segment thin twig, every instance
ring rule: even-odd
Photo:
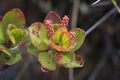
[[[69,70],[69,80],[74,80],[74,70],[75,69],[71,68]]]
[[[92,26],[86,31],[87,36],[89,34],[94,30],[103,22],[108,18],[114,13],[118,11],[114,8],[112,9],[104,16],[99,20]],[[105,57],[101,58],[101,59],[98,65],[97,66],[97,67],[94,72],[95,75],[93,76],[92,74],[89,79],[90,80],[96,79],[95,78],[95,77],[97,74],[101,69],[101,68],[105,63],[107,58]],[[77,78],[80,74],[80,73],[74,78],[77,80]]]
[[[80,4],[80,0],[74,0],[74,4],[73,8],[72,19],[71,25],[72,27],[76,27],[77,23],[78,13]],[[70,69],[69,70],[69,80],[74,80],[74,69],[72,68]]]
[[[80,4],[80,0],[74,0],[74,3],[72,16],[71,22],[72,20],[71,25],[72,27],[76,27],[77,23],[78,13]]]
[[[120,14],[120,8],[117,3],[116,0],[111,0],[111,1],[118,11]]]
[[[114,8],[111,10],[104,16],[99,20],[91,27],[86,31],[86,35],[90,34],[94,29],[95,29],[108,18],[114,13],[117,12],[115,8]]]
[[[94,5],[89,4],[91,5],[88,6],[93,7],[106,7],[111,5],[111,2],[106,0],[107,1],[102,1]]]
[[[102,0],[97,0],[93,3],[91,4],[94,5],[101,1]]]

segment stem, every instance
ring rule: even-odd
[[[111,10],[104,16],[99,20],[92,26],[86,31],[86,35],[90,34],[93,30],[94,30],[102,23],[114,13],[116,12],[116,9],[114,8]]]
[[[78,13],[80,4],[80,0],[74,0],[74,4],[73,8],[72,19],[71,25],[72,27],[76,27],[77,23]],[[72,68],[70,69],[69,70],[69,80],[74,80],[74,69]]]
[[[111,0],[111,1],[118,11],[120,14],[120,9],[116,1],[117,0]]]
[[[103,23],[106,19],[109,18],[113,13],[117,12],[117,10],[115,8],[111,9],[108,13],[99,20],[92,26],[86,32],[87,35],[90,34],[92,31],[95,30],[100,24]],[[101,58],[101,60],[100,60],[99,64],[97,66],[95,69],[93,73],[93,75],[90,75],[89,80],[95,80],[96,77],[98,73],[101,70],[101,68],[105,64],[107,58],[103,56],[103,58]],[[82,73],[78,73],[78,75],[76,75],[75,80],[79,80],[80,77],[79,77]],[[108,42],[109,39],[108,40],[106,40]],[[108,44],[107,45],[108,45]],[[108,47],[108,46],[107,46]],[[105,59],[106,58],[106,59]]]
[[[93,3],[91,4],[94,5],[101,1],[102,0],[98,0]]]
[[[80,0],[74,0],[74,4],[73,9],[72,17],[71,21],[72,19],[71,25],[72,27],[76,27],[77,24],[78,14],[80,4]]]

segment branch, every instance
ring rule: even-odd
[[[107,1],[102,1],[96,4],[92,5],[91,4],[88,6],[93,7],[106,7],[111,5],[111,2],[106,0]]]
[[[90,34],[93,30],[94,30],[102,23],[114,13],[117,12],[115,8],[114,8],[111,10],[104,16],[99,20],[92,26],[86,31],[86,35]]]
[[[72,17],[71,22],[72,20],[71,25],[72,27],[76,27],[77,23],[78,13],[80,4],[80,0],[74,0],[74,4],[73,8],[72,12],[73,10]]]
[[[74,4],[73,8],[72,19],[71,25],[72,27],[76,27],[77,23],[78,13],[80,4],[80,0],[74,0]],[[70,69],[69,70],[69,80],[74,80],[74,69],[72,68]]]
[[[118,11],[114,8],[112,9],[104,16],[99,20],[92,26],[86,31],[87,36],[89,34],[94,30],[102,23],[114,13]],[[95,69],[93,73],[95,75],[91,75],[89,79],[90,80],[94,80],[96,75],[97,75],[97,74],[101,69],[106,62],[107,60],[106,61],[107,58],[103,56],[98,64]],[[79,77],[81,73],[78,73],[78,75],[76,75],[75,79],[78,80],[78,76]],[[108,45],[107,47],[109,47]],[[107,41],[108,41],[108,40],[107,39]]]

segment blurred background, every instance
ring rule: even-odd
[[[100,2],[93,4],[96,0],[0,0],[0,16],[3,16],[5,13],[14,8],[19,8],[23,11],[26,18],[26,26],[29,27],[33,22],[37,22],[38,21],[42,22],[47,14],[50,10],[57,12],[62,18],[64,15],[68,15],[70,19],[69,25],[69,29],[72,27],[78,27],[83,29],[88,32],[84,43],[82,46],[76,53],[82,56],[85,62],[85,63],[84,67],[80,68],[74,68],[73,71],[74,73],[71,75],[69,75],[69,69],[62,67],[58,66],[56,71],[49,72],[45,73],[41,71],[41,66],[35,57],[29,56],[27,55],[30,55],[24,47],[20,49],[23,59],[19,62],[13,65],[9,66],[10,67],[6,66],[3,67],[9,67],[4,71],[0,72],[0,80],[70,80],[69,77],[72,76],[74,77],[74,80],[120,80],[120,15],[111,2],[111,0],[100,0]],[[88,30],[90,30],[92,26],[93,27],[97,29],[95,29],[89,32]],[[118,5],[120,5],[120,1],[116,0],[118,3]],[[76,21],[71,21],[74,20]]]

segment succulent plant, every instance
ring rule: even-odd
[[[29,44],[28,49],[29,52],[36,57],[37,57],[42,66],[42,70],[55,70],[56,68],[56,64],[61,65],[67,68],[82,67],[84,64],[84,62],[81,56],[75,54],[75,51],[80,48],[84,41],[86,34],[84,30],[77,28],[72,28],[69,32],[67,27],[68,25],[69,19],[66,15],[61,19],[59,15],[53,11],[51,11],[46,17],[43,22],[44,23],[38,22],[36,22],[32,24],[29,28],[29,35],[31,43]]]
[[[19,9],[15,9],[11,10],[5,14],[0,22],[0,66],[1,64],[4,65],[2,64],[7,65],[11,65],[17,62],[21,59],[21,56],[17,48],[15,48],[13,47],[19,46],[25,42],[28,34],[27,30],[25,28],[25,18],[23,12]]]
[[[30,40],[29,41],[28,50],[31,54],[38,58],[38,61],[41,63],[42,67],[41,69],[44,71],[53,70],[57,69],[56,68],[56,64],[61,65],[67,68],[80,67],[84,66],[84,62],[81,56],[75,54],[75,51],[80,48],[80,47],[83,43],[86,35],[84,30],[77,28],[72,28],[69,32],[67,27],[68,25],[69,19],[66,15],[61,19],[59,15],[56,13],[52,11],[47,15],[43,22],[44,23],[38,22],[36,22],[31,25],[28,30],[29,30],[29,34],[26,28],[25,30],[25,18],[23,12],[19,9],[13,9],[4,15],[4,16],[0,22],[0,65],[11,65],[17,62],[21,59],[21,56],[19,52],[17,47],[25,43],[28,38],[28,33]]]

